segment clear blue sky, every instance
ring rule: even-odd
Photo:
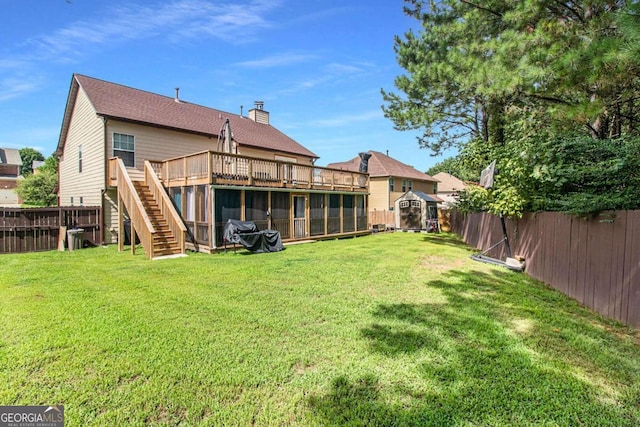
[[[393,47],[393,36],[407,31],[415,22],[402,14],[402,0],[339,1],[331,0],[182,0],[24,0],[2,2],[3,25],[0,34],[0,147],[34,147],[47,156],[55,150],[72,73],[78,73],[173,97],[177,86],[183,100],[239,114],[241,104],[246,114],[256,100],[264,101],[272,124],[320,156],[319,165],[351,159],[360,151],[379,150],[423,171],[444,157],[435,158],[418,146],[415,132],[396,132],[391,122],[382,115],[380,88],[393,89],[393,78],[404,71],[397,64]]]

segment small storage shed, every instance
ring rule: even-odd
[[[440,199],[422,192],[418,191],[409,190],[395,201],[396,223],[401,230],[416,230],[439,231],[437,204]]]

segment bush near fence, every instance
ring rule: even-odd
[[[56,250],[58,246],[60,227],[64,225],[68,229],[75,227],[84,229],[84,245],[96,246],[102,244],[102,210],[100,206],[94,207],[63,207],[41,208],[6,208],[0,207],[0,253],[35,252],[39,251]]]
[[[640,238],[640,210],[608,212],[597,219],[585,220],[557,212],[544,212],[524,215],[522,219],[507,219],[507,230],[513,255],[522,255],[526,261],[526,274],[544,282],[601,314],[635,327],[640,326]],[[499,217],[486,213],[477,213],[464,215],[454,211],[451,216],[452,231],[461,236],[466,243],[482,251],[503,238]],[[488,256],[505,259],[504,246],[501,246]]]

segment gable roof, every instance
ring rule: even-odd
[[[0,148],[0,164],[12,165],[16,165],[21,166],[22,162],[19,151],[18,149],[6,148]]]
[[[372,155],[368,162],[368,172],[371,177],[396,177],[437,182],[437,179],[419,171],[413,167],[405,164],[382,153],[371,150],[367,152]],[[359,171],[360,157],[355,158],[346,162],[331,163],[326,167],[353,171]]]
[[[441,183],[438,186],[438,192],[449,192],[458,191],[464,189],[467,185],[463,181],[452,175],[448,173],[444,172],[440,172],[433,176]]]
[[[318,156],[271,125],[256,122],[246,117],[195,104],[169,97],[77,74],[73,74],[57,151],[62,152],[77,93],[80,88],[85,92],[98,115],[103,117],[213,137],[217,137],[226,119],[229,119],[234,141],[241,146],[248,146],[317,158]]]

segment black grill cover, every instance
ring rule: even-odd
[[[223,235],[225,242],[234,243],[238,243],[244,246],[249,251],[254,253],[275,252],[283,250],[280,233],[275,230],[265,230],[259,231],[255,223],[248,221],[242,221],[229,219],[224,228]]]

